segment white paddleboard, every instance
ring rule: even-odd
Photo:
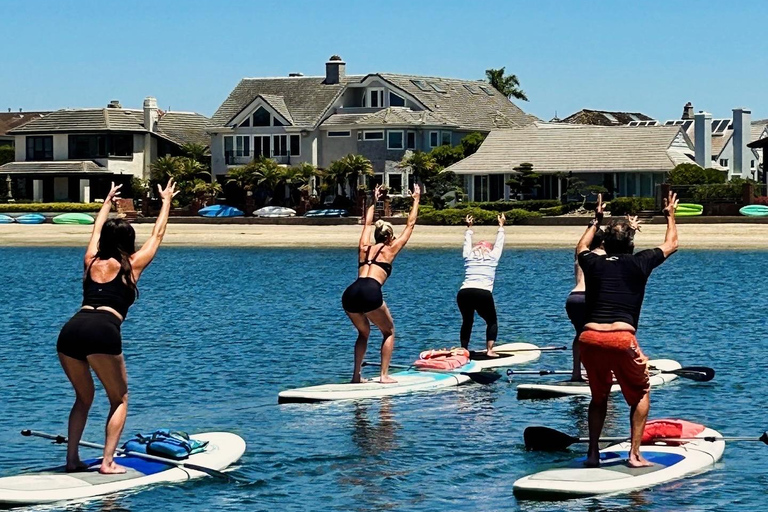
[[[587,468],[583,466],[584,456],[567,466],[548,470],[521,478],[513,484],[513,492],[518,499],[565,499],[597,495],[613,494],[651,487],[666,482],[677,480],[708,469],[721,458],[725,445],[724,441],[711,442],[703,440],[687,442],[680,446],[672,446],[661,444],[641,446],[642,455],[654,465],[644,468],[632,468],[626,463],[630,443],[626,442],[601,449],[601,466],[597,468]],[[718,432],[708,428],[696,437],[721,436]]]
[[[560,381],[549,384],[522,384],[517,386],[517,399],[545,399],[569,396],[591,396],[589,385],[585,382]],[[661,370],[669,371],[681,368],[681,365],[676,361],[667,359],[649,360],[649,365]],[[673,374],[655,373],[651,370],[650,383],[651,387],[662,385],[674,380],[678,377]],[[619,392],[620,388],[618,384],[614,384],[611,389],[611,392]]]
[[[381,384],[378,377],[363,383],[349,383],[327,384],[300,388],[282,391],[278,394],[278,403],[314,402],[376,398],[451,387],[464,384],[472,380],[461,372],[477,372],[482,369],[477,363],[471,362],[461,367],[450,371],[434,371],[408,370],[392,373],[391,377],[395,379],[397,383]]]
[[[486,369],[501,368],[530,362],[539,358],[541,353],[534,344],[519,342],[499,345],[494,347],[494,351],[498,353],[500,357],[489,357],[485,355],[485,351],[470,352],[472,360],[476,362],[482,369]],[[525,349],[522,351],[518,350]]]
[[[103,475],[98,472],[101,459],[83,461],[90,465],[87,471],[68,473],[61,467],[2,478],[0,478],[0,505],[28,505],[89,498],[122,491],[152,484],[184,481],[207,476],[205,473],[127,455],[114,457],[117,463],[127,468],[127,473],[119,475]],[[182,461],[221,471],[240,459],[246,448],[246,442],[236,434],[224,432],[212,432],[192,435],[191,438],[209,442],[204,452],[195,454]]]

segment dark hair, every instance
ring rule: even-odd
[[[119,273],[124,283],[138,295],[136,284],[133,278],[132,267],[130,257],[136,252],[135,245],[135,232],[132,226],[127,222],[121,219],[111,219],[106,221],[102,228],[97,251],[95,258],[88,267],[87,273],[89,273],[91,267],[96,259],[102,260],[115,259],[119,262],[121,267]]]
[[[603,235],[603,242],[604,248],[607,254],[632,254],[634,250],[634,241],[633,241],[635,230],[631,228],[629,222],[624,219],[617,219],[609,222]]]
[[[602,245],[605,233],[602,229],[598,228],[589,246],[589,250],[592,251],[598,248]]]

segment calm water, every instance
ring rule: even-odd
[[[277,406],[275,397],[280,389],[349,378],[354,332],[339,306],[341,291],[355,277],[355,250],[197,250],[163,249],[140,283],[141,297],[123,327],[131,396],[127,433],[165,427],[191,431],[228,430],[244,436],[249,447],[236,474],[254,481],[250,486],[236,486],[207,479],[103,499],[71,508],[81,510],[183,511],[190,510],[417,510],[757,510],[766,500],[768,447],[751,443],[731,443],[715,470],[680,482],[626,496],[552,504],[518,503],[511,494],[512,481],[569,456],[525,453],[521,442],[524,427],[541,423],[573,433],[585,433],[586,400],[519,402],[514,386],[505,382],[372,402]],[[652,394],[652,417],[683,417],[700,421],[728,435],[758,436],[768,425],[762,408],[768,391],[765,359],[765,314],[768,297],[763,272],[766,252],[680,252],[651,276],[641,321],[640,342],[649,356],[677,358],[684,365],[711,365],[719,371],[716,380],[703,384],[680,379]],[[22,427],[64,433],[73,394],[56,361],[55,340],[59,329],[79,305],[82,249],[0,249],[0,477],[63,462],[64,448],[17,435]],[[405,251],[384,291],[397,325],[396,362],[409,362],[421,349],[456,344],[459,325],[454,299],[462,276],[462,262],[457,251]],[[573,335],[562,305],[571,285],[572,251],[509,251],[502,258],[495,291],[502,341],[524,340],[542,344],[567,344]],[[100,442],[108,402],[99,388],[85,438]],[[626,433],[627,407],[618,396],[612,402],[606,435]],[[566,353],[545,354],[532,368],[569,368]],[[473,345],[482,346],[482,322],[476,324]],[[376,358],[377,337],[368,355]]]

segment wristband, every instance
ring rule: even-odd
[[[588,223],[588,227],[593,227],[598,228],[600,224],[600,221],[597,219],[593,219]]]

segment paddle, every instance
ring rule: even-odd
[[[702,382],[711,381],[715,375],[715,370],[711,368],[696,366],[684,367],[673,370],[662,370],[652,366],[648,370],[653,374],[673,374],[680,377]],[[510,379],[513,374],[524,375],[538,375],[542,376],[549,375],[570,375],[572,372],[568,370],[515,370],[509,369],[505,372]]]
[[[546,427],[535,426],[524,429],[524,440],[526,449],[537,451],[557,451],[564,450],[572,444],[589,442],[589,437],[577,437]],[[704,440],[709,442],[722,441],[758,441],[768,445],[768,431],[762,434],[759,438],[749,437],[722,437],[718,436],[696,437],[672,438],[658,438],[653,441],[669,442],[699,440]],[[628,440],[628,437],[600,437],[599,442],[620,442]]]
[[[243,483],[245,482],[223,472],[195,464],[152,455],[138,452],[125,450],[118,448],[115,453],[129,455],[144,459],[184,468],[201,472],[217,478]],[[63,436],[50,434],[27,429],[21,431],[21,435],[26,437],[33,436],[53,440],[55,444],[67,444],[67,438]],[[86,447],[103,450],[104,446],[99,444],[85,441],[81,441],[77,444]]]
[[[476,383],[485,385],[494,383],[502,377],[502,374],[492,371],[481,371],[477,372],[457,372],[467,376]],[[406,365],[390,364],[390,368],[409,369],[413,368],[413,365]],[[382,363],[368,362],[362,362],[362,366],[375,366],[380,367]]]
[[[519,352],[528,351],[553,351],[566,350],[569,348],[566,346],[557,347],[553,346],[548,347],[525,348],[515,349],[511,349],[507,350],[495,348],[493,349],[498,353],[503,354]],[[481,354],[487,352],[487,350],[473,351]]]

